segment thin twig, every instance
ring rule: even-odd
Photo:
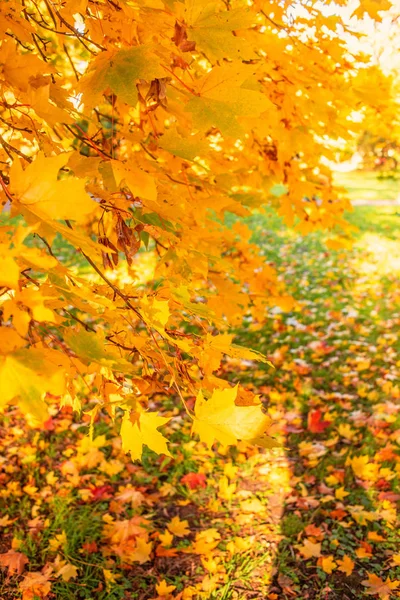
[[[76,80],[79,82],[79,78],[81,75],[77,70],[68,51],[66,44],[64,42],[63,46],[71,66],[74,72]]]
[[[96,330],[92,327],[74,315],[69,311],[65,309],[62,310],[67,314],[73,319],[79,323],[84,327],[86,331],[91,331],[95,333],[96,333]]]
[[[32,158],[27,156],[22,152],[4,140],[4,139],[0,134],[0,142],[6,152],[13,152],[25,160],[30,163],[32,162]]]

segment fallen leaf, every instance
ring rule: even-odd
[[[392,581],[388,578],[384,581],[376,575],[372,573],[368,573],[368,579],[361,582],[363,586],[369,588],[364,592],[369,595],[378,595],[383,600],[388,600],[393,590],[397,589],[400,585],[400,581],[396,580]]]
[[[330,426],[330,422],[323,420],[322,416],[322,412],[319,408],[315,410],[311,410],[308,414],[307,421],[307,427],[310,432],[315,433],[323,433],[326,428]]]
[[[314,543],[307,539],[305,539],[303,543],[303,545],[298,547],[300,553],[306,558],[316,557],[320,557],[321,555],[321,543]]]
[[[334,560],[332,555],[328,555],[330,556],[324,556],[320,557],[317,564],[320,566],[325,573],[330,574],[337,568],[337,564]]]
[[[159,596],[163,597],[167,596],[171,593],[176,589],[176,586],[172,585],[168,585],[166,581],[165,580],[161,580],[157,585],[156,583],[156,590]]]
[[[8,552],[0,555],[0,565],[4,567],[8,568],[8,575],[11,575],[15,574],[20,575],[23,571],[25,566],[29,561],[25,554],[13,550],[9,550]]]
[[[167,522],[167,527],[171,533],[178,537],[183,537],[189,534],[190,532],[188,525],[188,520],[183,520],[181,521],[179,517],[175,516],[168,524]]]
[[[200,487],[205,488],[207,484],[206,483],[206,478],[205,474],[201,473],[189,473],[181,478],[180,482],[187,485],[191,489],[196,489]]]
[[[345,555],[342,559],[338,559],[337,562],[338,566],[338,570],[344,573],[348,576],[353,572],[354,566],[354,562],[349,556]]]
[[[23,592],[22,596],[22,600],[33,600],[42,599],[46,598],[49,593],[51,589],[51,585],[49,581],[49,577],[47,574],[39,572],[30,572],[25,576],[23,580],[19,585],[19,589]]]

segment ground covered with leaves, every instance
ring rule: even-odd
[[[142,464],[134,463],[121,451],[121,444],[105,415],[96,422],[94,442],[88,438],[89,415],[74,416],[70,407],[55,411],[43,429],[30,429],[15,409],[3,414],[0,425],[0,598],[38,598],[119,600],[176,599],[322,599],[396,598],[400,592],[400,561],[398,525],[400,462],[400,391],[399,376],[400,274],[399,217],[392,208],[359,207],[350,218],[359,227],[354,248],[331,250],[325,244],[326,236],[315,234],[302,239],[269,213],[249,219],[264,259],[275,264],[297,304],[289,314],[272,308],[262,324],[249,322],[237,332],[237,342],[268,354],[276,369],[244,361],[226,360],[222,374],[232,382],[240,381],[260,394],[273,423],[273,432],[282,448],[266,451],[242,444],[225,452],[216,446],[210,451],[190,437],[190,426],[172,398],[156,397],[153,408],[172,418],[166,427],[172,440],[173,459],[146,452]]]

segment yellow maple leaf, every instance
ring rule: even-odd
[[[335,495],[336,499],[341,500],[345,498],[345,497],[349,495],[349,492],[345,491],[344,487],[343,486],[335,490]]]
[[[85,190],[85,181],[71,177],[62,180],[58,179],[59,170],[67,163],[70,153],[63,153],[57,156],[45,157],[43,153],[39,153],[35,161],[24,170],[18,161],[14,161],[10,171],[11,187],[11,193],[15,195],[22,207],[26,207],[41,219],[68,219],[82,221],[98,207],[97,203],[89,197]]]
[[[167,596],[171,593],[176,589],[176,586],[167,584],[166,580],[162,580],[157,584],[156,585],[156,590],[159,596],[163,597]]]
[[[260,353],[240,346],[232,343],[233,338],[233,334],[222,334],[214,336],[210,334],[207,334],[199,360],[199,364],[205,373],[211,373],[219,368],[222,356],[226,354],[234,358],[245,360],[253,360],[263,362],[272,366],[265,356]]]
[[[345,438],[349,441],[353,439],[356,434],[355,430],[351,427],[349,423],[342,423],[338,426],[337,431],[340,436]]]
[[[359,456],[355,456],[351,459],[350,463],[353,471],[357,477],[361,479],[368,480],[375,480],[377,476],[378,470],[378,465],[371,463],[369,455],[363,455]]]
[[[171,545],[173,541],[173,534],[171,533],[167,530],[165,530],[163,534],[159,534],[159,538],[163,547],[167,547]]]
[[[337,562],[338,566],[338,570],[344,573],[348,576],[351,574],[354,568],[354,562],[349,556],[345,555],[342,559],[338,559]]]
[[[371,363],[371,361],[369,360],[358,360],[356,364],[356,369],[359,371],[367,370],[370,369]]]
[[[147,445],[151,449],[159,454],[171,455],[167,447],[167,439],[156,429],[169,421],[171,419],[159,416],[154,412],[147,412],[141,413],[138,420],[133,424],[130,419],[129,412],[126,412],[123,418],[120,433],[122,440],[122,447],[125,453],[130,452],[133,461],[142,457],[143,445]]]
[[[0,258],[1,262],[0,283],[1,286],[8,287],[14,289],[16,289],[18,285],[20,271],[18,266],[13,257],[9,255],[9,248],[2,244],[0,247]]]
[[[231,479],[231,480],[236,478],[239,468],[238,466],[234,466],[232,462],[227,462],[224,466],[224,475]]]
[[[370,531],[367,536],[368,540],[379,542],[380,541],[385,541],[385,537],[379,534],[375,531]]]
[[[10,519],[9,515],[6,515],[6,516],[0,518],[0,527],[6,527],[14,521],[11,519]]]
[[[300,553],[306,558],[316,557],[320,557],[321,555],[321,543],[316,543],[312,542],[308,539],[304,539],[303,545],[298,547]]]
[[[48,416],[47,406],[43,399],[46,391],[50,391],[54,394],[60,395],[64,392],[65,380],[65,374],[63,370],[65,366],[65,357],[60,353],[51,349],[42,350],[21,348],[6,356],[0,356],[0,406],[4,405],[18,396],[22,410],[38,422],[43,422],[47,420]]]
[[[236,483],[233,483],[229,484],[229,482],[228,477],[224,476],[219,480],[218,489],[219,487],[218,493],[218,497],[224,500],[230,501],[232,498],[236,490]]]
[[[391,557],[392,564],[395,566],[400,566],[400,553],[396,553],[398,554],[393,554]]]
[[[368,549],[368,547],[361,546],[355,550],[355,553],[357,557],[361,559],[364,558],[370,558],[372,555],[372,553],[370,549]]]
[[[153,200],[157,200],[157,190],[154,178],[138,167],[127,165],[113,159],[111,162],[114,175],[117,185],[120,186],[123,181],[135,196],[146,198]]]
[[[245,82],[254,75],[255,67],[237,61],[221,66],[216,66],[207,73],[196,82],[197,93],[186,105],[185,110],[191,113],[195,127],[202,130],[211,126],[218,127],[223,135],[236,136],[243,131],[237,120],[240,116],[257,116],[271,108],[271,102],[267,96],[257,89],[250,89],[245,87]]]
[[[181,521],[179,517],[175,515],[167,525],[167,527],[171,533],[178,537],[183,537],[190,533],[187,520],[183,520]]]
[[[390,0],[362,0],[359,4],[358,8],[352,13],[358,18],[363,18],[366,12],[372,19],[379,21],[381,20],[381,16],[379,13],[382,11],[386,11],[390,9],[392,5]]]
[[[35,495],[38,490],[38,488],[32,485],[26,485],[23,487],[23,491],[28,495],[31,496],[35,496]]]
[[[147,542],[144,538],[138,537],[136,540],[136,547],[133,553],[129,553],[129,560],[134,562],[138,562],[142,564],[150,560],[150,557],[152,549],[152,542]]]
[[[151,326],[157,329],[163,329],[167,323],[170,316],[168,300],[159,300],[154,297],[143,296],[140,303],[141,305],[141,313],[146,322]]]
[[[61,577],[63,581],[69,582],[67,581],[78,576],[78,569],[72,564],[65,561],[59,561],[56,566],[55,577]]]
[[[235,401],[238,390],[238,385],[233,388],[221,389],[215,389],[210,399],[206,401],[201,391],[198,395],[195,407],[195,417],[193,421],[192,432],[198,434],[201,439],[210,449],[216,439],[224,446],[235,444],[240,440],[247,440],[251,441],[261,439],[270,422],[270,418],[263,413],[260,405],[250,406],[236,406]],[[275,442],[270,438],[268,438],[273,446]]]
[[[334,571],[333,570],[337,568],[337,564],[334,560],[332,555],[328,555],[330,556],[321,556],[318,561],[318,566],[320,566],[325,573],[330,574]]]
[[[57,551],[60,547],[64,548],[66,546],[67,542],[67,537],[65,531],[61,532],[63,533],[57,535],[53,538],[49,540],[49,550],[53,552]]]
[[[116,583],[117,579],[120,575],[112,573],[112,571],[108,569],[103,569],[103,574],[107,589],[108,590],[111,588],[112,584]]]

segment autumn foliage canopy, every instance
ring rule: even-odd
[[[251,231],[237,219],[268,203],[303,234],[324,227],[332,228],[332,248],[345,244],[351,231],[342,215],[349,202],[333,185],[327,162],[334,158],[335,141],[350,139],[361,132],[364,111],[387,124],[392,116],[391,83],[357,46],[360,35],[325,3],[276,1],[140,0],[8,0],[0,4],[0,145],[2,201],[5,215],[0,232],[1,276],[0,405],[18,402],[32,424],[47,422],[49,404],[59,403],[90,412],[93,424],[100,411],[107,412],[121,435],[124,449],[138,460],[144,444],[159,453],[169,454],[167,440],[158,429],[168,420],[158,414],[155,398],[176,397],[193,421],[192,432],[210,447],[216,440],[227,446],[241,439],[272,447],[271,426],[256,395],[222,379],[220,367],[224,357],[267,362],[266,356],[234,344],[232,329],[246,319],[262,323],[267,305],[289,310],[294,302],[251,240]],[[352,19],[380,19],[389,1],[362,2]]]

